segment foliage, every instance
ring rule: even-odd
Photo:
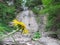
[[[39,14],[40,9],[38,7],[34,7],[32,10],[35,14]]]
[[[0,15],[1,19],[0,17],[0,22],[4,22],[6,25],[8,21],[11,21],[14,16],[15,8],[14,7],[10,7],[5,4],[4,4],[0,2]]]
[[[41,37],[40,32],[36,31],[38,32],[35,32],[32,39],[35,40],[40,38]]]
[[[42,4],[41,1],[42,0],[27,0],[26,5],[27,7],[32,8],[34,7]]]
[[[15,16],[14,11],[15,13],[15,7],[11,6],[8,6],[7,4],[0,2],[0,33],[11,32],[12,30],[13,29],[9,27],[8,24]]]
[[[16,3],[13,3],[17,6],[21,6],[22,0],[17,0],[13,1]]]
[[[42,5],[42,4],[41,0],[27,0],[26,4],[24,4],[36,14],[39,14],[40,7],[38,6]]]
[[[50,4],[51,6],[54,0],[53,1],[51,0],[42,0],[43,5],[46,7],[50,6]]]
[[[7,33],[12,31],[13,29],[2,23],[0,23],[0,36],[7,34]]]
[[[54,6],[53,5],[49,6],[49,7],[44,9],[39,12],[42,13],[46,13],[49,12],[47,13],[52,13],[52,14],[56,12],[56,10],[60,8],[60,5],[56,5]]]
[[[23,10],[22,5],[23,1],[21,0],[14,0],[14,5],[16,9],[16,12],[18,12]]]
[[[57,22],[56,20],[60,20],[56,18],[58,18],[60,13],[59,14],[60,5],[60,1],[58,0],[59,1],[55,0],[42,0],[43,6],[44,4],[44,9],[39,12],[41,13],[45,13],[43,14],[48,13],[49,15],[47,17],[47,22],[46,26],[47,30],[57,30],[59,25],[58,25],[60,22],[60,21]],[[57,24],[57,25],[56,26],[56,24]]]

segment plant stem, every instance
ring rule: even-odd
[[[11,34],[11,36],[13,39],[16,45],[18,45],[18,44],[13,36]]]
[[[0,38],[1,40],[17,32],[18,31],[20,31],[18,29],[14,31],[8,34],[9,35],[5,35],[1,37]]]

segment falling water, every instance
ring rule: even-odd
[[[26,1],[28,0],[21,0],[23,1],[22,6],[23,10],[27,10],[28,7],[24,6],[26,5]]]

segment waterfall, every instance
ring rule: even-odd
[[[28,0],[21,0],[23,1],[22,6],[23,10],[27,10],[29,8],[25,6],[25,5],[27,1]]]

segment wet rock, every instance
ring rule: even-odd
[[[47,45],[60,45],[59,42],[60,41],[50,37],[42,37],[41,39],[40,37],[40,42],[41,42]]]
[[[50,34],[47,36],[54,38],[58,39],[58,38],[57,34]]]
[[[35,18],[34,13],[30,10],[25,10],[27,11],[22,11],[22,12],[18,14],[16,18],[20,21],[24,22],[26,26],[26,27],[29,31],[30,32],[36,32],[38,29],[38,25]]]
[[[3,45],[3,43],[4,42],[0,41],[0,45]]]

